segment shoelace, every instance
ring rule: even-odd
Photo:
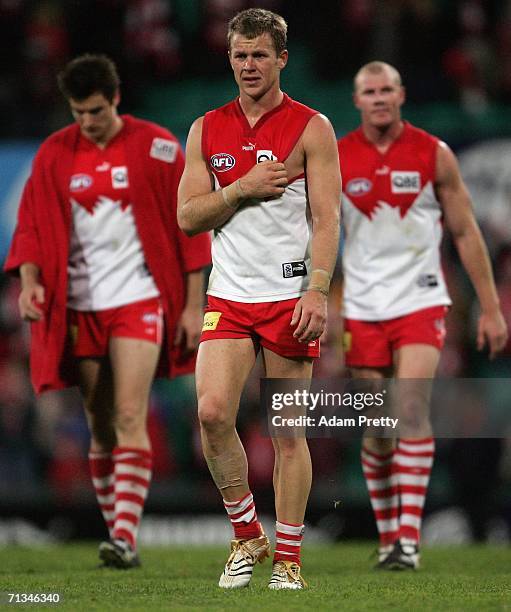
[[[248,562],[249,560],[253,564],[255,563],[255,559],[253,554],[244,546],[244,542],[238,542],[235,547],[232,551],[227,561],[227,565],[230,566],[234,558],[238,552],[241,552],[244,560]]]
[[[289,575],[293,580],[297,581],[301,581],[300,573],[300,569],[298,565],[287,566],[287,565],[281,562],[276,562],[274,568],[274,572],[275,570],[282,575]]]

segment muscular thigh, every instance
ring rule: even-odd
[[[107,417],[113,410],[113,384],[111,368],[108,359],[104,358],[83,358],[78,360],[79,385],[84,401],[87,414],[104,415]]]
[[[160,346],[152,342],[133,338],[119,337],[111,337],[109,344],[109,351],[116,401],[133,400],[146,402],[155,373],[160,353]]]
[[[249,338],[229,339],[225,338],[203,341],[199,347],[196,370],[196,377],[197,393],[200,405],[208,401],[217,409],[233,413],[237,410],[243,387],[254,364],[256,356],[253,341]]]

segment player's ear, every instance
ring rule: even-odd
[[[114,96],[112,102],[113,105],[117,107],[119,104],[121,100],[121,96],[120,91],[118,88],[114,94]]]
[[[278,66],[281,70],[287,65],[288,57],[288,53],[287,49],[281,52],[278,57],[277,62]]]
[[[406,100],[406,90],[404,86],[401,86],[400,91],[400,105],[404,104]]]

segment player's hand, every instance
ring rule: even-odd
[[[277,197],[283,194],[288,182],[287,171],[283,163],[275,161],[265,161],[253,166],[249,172],[240,179],[240,186],[244,194],[248,198],[264,199],[272,197]]]
[[[493,360],[497,354],[506,346],[508,339],[508,331],[506,323],[500,310],[492,314],[482,313],[479,318],[477,336],[477,346],[478,350],[482,350],[487,343],[489,349],[489,359]]]
[[[32,321],[39,321],[44,317],[44,313],[41,307],[45,300],[45,288],[40,284],[36,283],[23,287],[18,299],[19,312],[23,320]]]
[[[327,314],[327,297],[320,292],[316,291],[307,291],[305,295],[298,301],[295,307],[290,325],[296,327],[293,335],[301,343],[307,343],[317,339],[321,336],[326,326]]]
[[[196,350],[198,346],[203,323],[203,311],[201,307],[185,307],[177,324],[174,342],[175,346],[182,346],[186,354]]]

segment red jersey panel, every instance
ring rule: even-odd
[[[340,139],[338,143],[343,184],[343,219],[345,231],[345,246],[343,260],[345,278],[344,313],[349,318],[373,321],[390,319],[421,309],[433,306],[450,304],[440,264],[439,248],[442,236],[442,211],[434,191],[438,139],[404,121],[403,132],[383,155],[370,143],[360,128]]]

